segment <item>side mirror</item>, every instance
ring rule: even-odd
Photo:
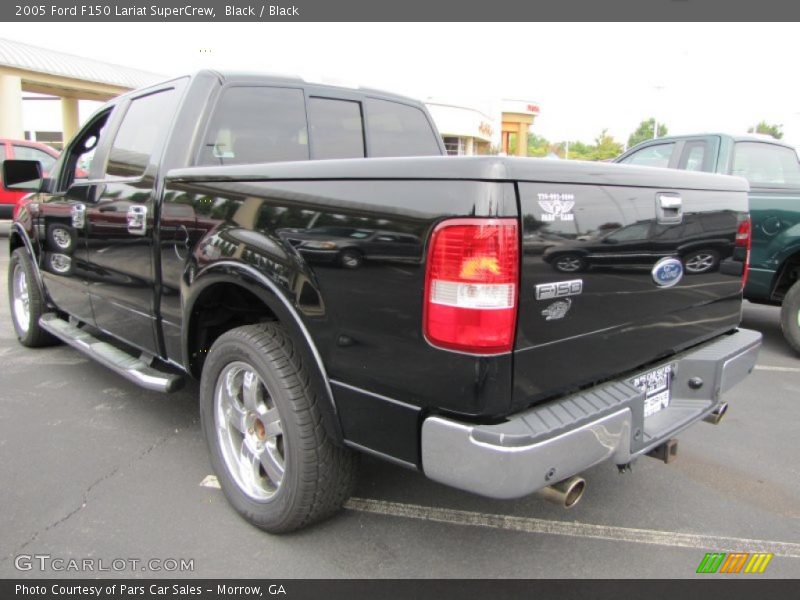
[[[3,185],[6,190],[17,191],[37,192],[41,190],[42,182],[42,169],[39,161],[31,160],[15,160],[7,160],[3,162]]]

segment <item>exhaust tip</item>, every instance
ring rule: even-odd
[[[568,509],[573,507],[579,502],[583,495],[586,487],[586,481],[582,478],[576,477],[572,485],[569,487],[565,496],[564,504],[564,508]]]
[[[582,477],[574,476],[565,480],[542,489],[538,492],[540,496],[549,501],[560,505],[566,509],[572,508],[581,500],[586,488],[586,482]]]
[[[728,408],[728,403],[722,403],[708,415],[703,419],[704,421],[715,425],[720,423],[724,416],[727,412]]]

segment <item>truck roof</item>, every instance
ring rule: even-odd
[[[735,142],[741,142],[746,141],[766,143],[783,146],[794,149],[794,146],[783,141],[764,134],[732,134],[716,132],[701,132],[703,133],[668,135],[643,141],[636,145],[637,146],[657,141],[664,141],[683,140],[689,138],[715,137],[727,138]]]
[[[358,86],[334,85],[314,82],[294,75],[247,71],[203,69],[190,73],[165,79],[154,85],[160,85],[165,82],[186,77],[195,78],[201,76],[210,76],[220,80],[222,84],[233,83],[239,83],[243,84],[308,86],[320,89],[342,90],[359,93],[412,104],[423,105],[422,101],[417,99],[386,91],[373,88]],[[124,95],[136,93],[136,89]]]

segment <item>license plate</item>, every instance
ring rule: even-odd
[[[644,406],[644,417],[647,418],[661,411],[669,406],[671,395],[671,384],[674,365],[666,365],[642,374],[632,379],[631,383],[636,387],[645,393]]]

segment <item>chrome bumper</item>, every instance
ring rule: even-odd
[[[722,395],[749,374],[755,365],[762,337],[758,332],[741,329],[730,334],[651,366],[672,365],[671,402],[666,408],[644,420],[644,393],[632,385],[629,377],[600,385],[528,410],[498,425],[475,425],[435,416],[425,419],[422,426],[421,445],[423,470],[430,479],[488,497],[508,499],[524,496],[581,472],[596,464],[609,459],[620,465],[628,463],[709,414],[720,405]]]

